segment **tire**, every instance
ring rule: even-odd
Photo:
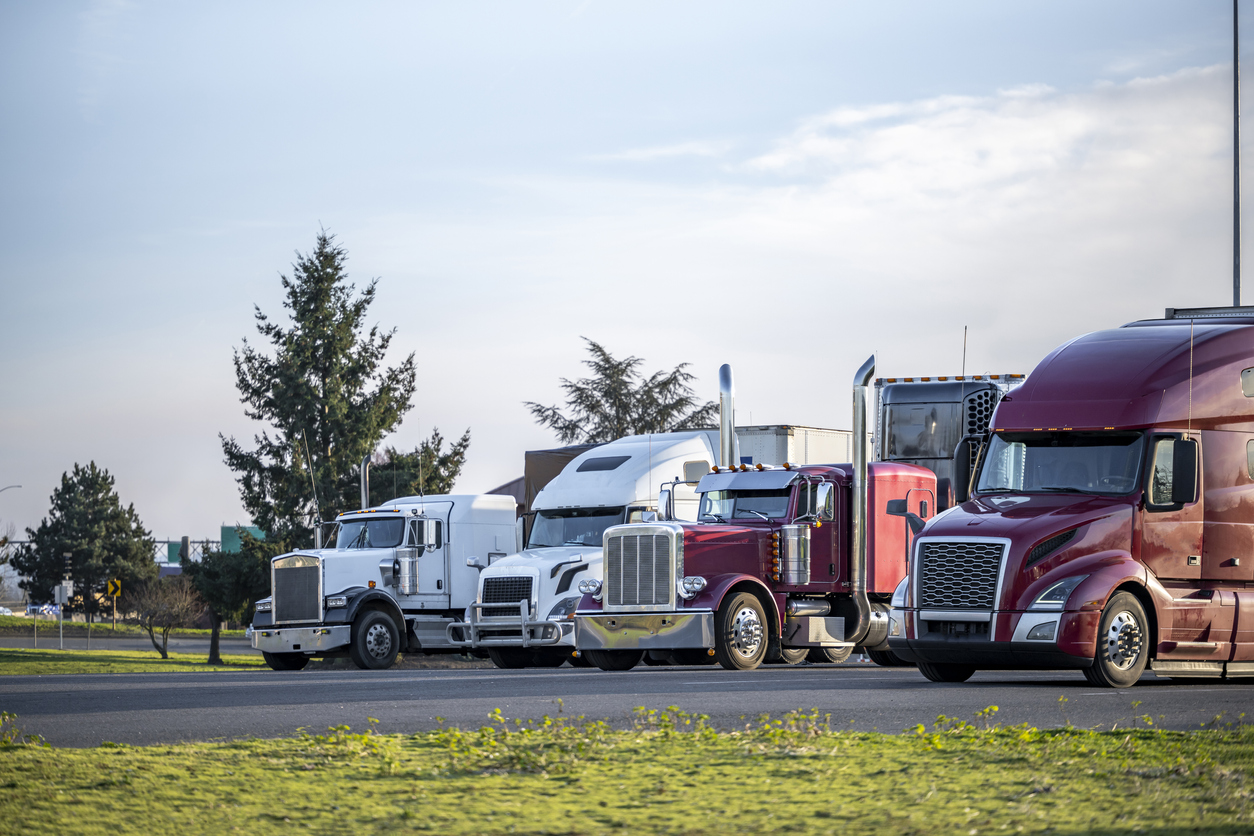
[[[812,663],[833,663],[837,664],[842,663],[848,660],[852,653],[853,646],[838,648],[813,648],[808,651],[806,659]]]
[[[534,665],[540,668],[558,668],[565,664],[569,657],[568,653],[561,650],[548,649],[533,651]]]
[[[672,651],[671,656],[675,665],[686,666],[705,666],[714,664],[716,659],[707,649],[697,648],[686,648]]]
[[[380,610],[368,610],[359,616],[353,625],[350,646],[350,657],[355,666],[360,669],[379,670],[391,667],[394,663],[400,648],[400,636],[395,623],[390,616]]]
[[[1100,687],[1129,688],[1139,680],[1147,665],[1149,653],[1149,639],[1148,618],[1139,600],[1129,592],[1120,592],[1113,595],[1103,610],[1099,625],[1094,664],[1084,672],[1090,683]]]
[[[957,683],[966,682],[976,671],[976,667],[969,665],[942,663],[937,664],[920,662],[917,666],[920,672],[929,680],[934,682]]]
[[[636,666],[642,659],[643,651],[617,650],[588,650],[583,652],[589,662],[604,671],[626,671]]]
[[[808,648],[785,648],[781,647],[778,652],[774,657],[767,660],[767,664],[773,664],[794,665],[798,664],[807,658],[809,650]]]
[[[768,647],[768,632],[765,609],[757,597],[749,593],[741,592],[724,598],[715,615],[715,658],[724,669],[741,671],[757,669],[764,661]]]
[[[891,650],[868,650],[866,652],[872,661],[879,666],[892,667],[906,667],[913,666],[913,664],[902,659]]]
[[[488,656],[495,666],[502,669],[521,669],[536,665],[536,653],[529,649],[510,647],[488,647]]]
[[[310,661],[310,657],[300,653],[272,653],[263,651],[263,657],[268,666],[274,671],[298,671],[304,669]]]

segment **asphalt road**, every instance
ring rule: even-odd
[[[53,676],[0,676],[0,709],[17,714],[23,730],[41,734],[55,746],[84,747],[110,741],[132,744],[293,735],[301,726],[316,732],[341,722],[360,730],[369,716],[380,719],[380,731],[412,733],[437,727],[437,716],[454,725],[476,727],[485,723],[489,712],[499,707],[507,718],[537,718],[545,714],[585,715],[626,726],[633,707],[662,708],[671,705],[709,715],[716,728],[733,729],[765,712],[777,717],[791,708],[831,712],[831,727],[896,733],[942,714],[972,720],[975,712],[990,705],[999,705],[998,722],[1052,727],[1066,724],[1107,729],[1132,724],[1134,715],[1150,714],[1162,728],[1193,729],[1222,713],[1224,723],[1254,708],[1254,682],[1172,681],[1147,674],[1136,687],[1124,691],[1093,688],[1076,672],[981,672],[965,684],[930,684],[912,668],[881,668],[869,665],[809,665],[791,668],[771,666],[743,674],[715,668],[640,668],[620,674],[588,669],[502,671],[494,669],[358,671],[354,670]]]

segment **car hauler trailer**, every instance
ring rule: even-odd
[[[604,533],[605,570],[603,577],[580,581],[580,591],[585,593],[575,617],[575,637],[580,653],[603,670],[629,670],[647,654],[666,655],[683,664],[714,656],[725,669],[753,669],[772,655],[798,659],[814,648],[864,648],[887,651],[889,597],[905,573],[912,530],[935,512],[936,476],[915,465],[868,461],[867,394],[874,368],[873,357],[859,371],[854,386],[853,464],[796,466],[792,462],[740,464],[732,421],[734,392],[730,366],[720,369],[719,465],[704,475],[686,473],[700,497],[697,523],[674,520],[667,491],[659,501],[665,520],[610,527]]]
[[[889,646],[933,681],[962,682],[979,669],[1068,668],[1082,670],[1091,684],[1127,688],[1147,669],[1172,677],[1254,677],[1254,308],[1169,310],[1164,319],[1143,321],[1073,339],[1051,353],[997,409],[974,470],[973,491],[958,506],[931,521],[916,542],[911,574],[894,594]]]
[[[464,620],[447,625],[449,642],[472,652],[486,652],[497,667],[557,666],[568,660],[577,663],[572,617],[580,597],[579,582],[602,577],[602,534],[611,526],[638,521],[658,508],[659,485],[668,479],[675,485],[669,494],[672,513],[678,519],[696,520],[699,499],[693,488],[676,478],[688,468],[707,472],[719,446],[717,429],[629,436],[586,450],[568,463],[534,498],[526,548],[497,560],[482,571],[475,600],[467,607]],[[739,429],[741,448],[736,459],[749,465],[757,457],[785,454],[799,456],[799,462],[845,455],[850,448],[849,431],[793,426],[758,426]]]
[[[337,518],[332,548],[294,551],[271,561],[271,595],[257,603],[251,640],[274,670],[300,670],[315,656],[348,656],[359,668],[390,668],[399,652],[464,652],[446,638],[446,625],[461,618],[466,604],[474,599],[480,562],[516,550],[516,504],[512,497],[496,495],[435,495],[399,498],[374,508],[344,513]],[[367,495],[363,473],[363,498]]]

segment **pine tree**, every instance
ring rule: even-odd
[[[223,620],[243,621],[251,617],[251,607],[255,601],[270,593],[270,558],[276,554],[275,545],[253,538],[245,531],[241,535],[242,546],[239,552],[212,551],[206,542],[200,561],[193,561],[184,555],[181,564],[183,573],[210,609],[212,625],[208,664],[222,664],[220,653],[220,633]]]
[[[83,598],[79,604],[91,617],[102,610],[101,596],[110,578],[120,579],[125,587],[154,579],[159,572],[154,557],[155,543],[150,533],[143,526],[132,504],[124,508],[114,488],[114,477],[91,461],[86,468],[75,463],[72,472],[63,473],[60,486],[52,492],[50,510],[37,529],[25,529],[30,543],[20,546],[9,562],[23,579],[19,584],[35,603],[50,602],[54,596],[53,588],[64,579],[65,555],[69,553],[76,598]]]
[[[600,443],[635,434],[670,432],[714,425],[717,421],[717,403],[711,402],[699,405],[688,383],[695,377],[685,370],[689,364],[681,364],[669,372],[658,371],[644,379],[638,369],[643,360],[634,356],[617,360],[599,344],[584,337],[591,358],[582,362],[593,371],[593,376],[575,381],[561,380],[570,414],[565,416],[556,406],[546,406],[533,402],[525,402],[538,423],[554,430],[562,443]]]
[[[269,541],[293,547],[311,545],[316,483],[322,520],[358,506],[360,461],[397,427],[411,406],[416,374],[413,354],[393,369],[380,367],[396,329],[382,333],[376,325],[365,331],[366,313],[376,294],[377,278],[357,296],[345,270],[347,252],[323,229],[311,254],[297,254],[291,277],[281,276],[291,323],[284,328],[255,307],[258,331],[272,344],[273,356],[259,352],[246,341],[234,356],[237,385],[248,416],[272,426],[255,437],[256,449],[246,450],[233,438],[221,437],[226,463],[237,475],[244,506]],[[312,464],[312,476],[306,462],[306,448]]]
[[[389,499],[405,496],[452,493],[455,482],[463,466],[470,441],[469,429],[445,451],[444,447],[445,439],[436,427],[431,436],[411,452],[401,452],[393,447],[386,448],[373,462],[370,477],[370,505],[376,507]]]

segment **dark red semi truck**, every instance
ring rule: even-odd
[[[1147,669],[1172,677],[1254,677],[1254,307],[1234,309],[1169,310],[1163,320],[1142,321],[1076,338],[1055,350],[998,406],[969,478],[960,480],[959,505],[929,521],[916,541],[910,574],[893,596],[889,646],[933,681],[962,682],[979,669],[1068,668],[1082,670],[1091,684],[1127,688]]]
[[[603,670],[628,670],[648,655],[655,661],[694,663],[714,657],[725,669],[752,670],[767,659],[796,661],[817,647],[847,652],[855,646],[870,650],[888,665],[895,660],[887,646],[889,599],[905,575],[914,532],[936,511],[936,474],[913,464],[868,461],[867,394],[875,365],[872,357],[857,374],[854,390],[853,464],[802,466],[739,463],[732,426],[731,368],[720,369],[720,465],[711,470],[700,461],[698,522],[655,521],[611,527],[604,534],[604,579],[579,584],[584,596],[574,620],[578,651]]]

